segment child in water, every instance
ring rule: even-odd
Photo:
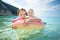
[[[17,27],[13,25],[14,24],[16,23],[23,24],[26,22],[26,10],[22,8],[23,9],[19,9],[18,12],[18,18],[14,19],[12,22],[12,29],[13,28],[17,28]]]
[[[35,18],[33,9],[29,9],[28,12],[29,19],[35,19],[36,17]]]
[[[34,16],[34,12],[33,9],[29,9],[28,12],[29,21],[28,22],[32,24],[36,24],[36,23],[40,25],[44,25],[41,19],[37,18]]]
[[[33,21],[36,19],[39,19],[34,16],[34,12],[33,9],[30,9],[28,10],[28,18],[29,18],[29,20],[31,21],[32,19]],[[33,20],[34,19],[34,20]]]

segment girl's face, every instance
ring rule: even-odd
[[[29,10],[28,13],[29,16],[34,16],[34,14],[33,10]]]
[[[19,17],[24,18],[26,17],[26,12],[23,10],[21,10],[18,15]]]

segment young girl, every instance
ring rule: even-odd
[[[14,19],[12,22],[12,28],[16,28],[18,27],[14,26],[14,24],[19,23],[20,24],[24,24],[26,21],[26,17],[25,19],[26,15],[26,10],[22,8],[23,9],[19,9],[18,12],[18,18]]]
[[[33,9],[29,9],[28,12],[29,19],[33,19],[37,17],[34,16],[34,12]]]
[[[32,24],[43,25],[43,23],[41,19],[37,18],[34,16],[34,12],[33,9],[29,9],[28,11],[29,21],[28,22]]]

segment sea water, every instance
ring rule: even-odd
[[[46,23],[45,24],[44,28],[41,32],[34,35],[33,34],[29,36],[32,36],[25,39],[22,38],[20,39],[19,40],[60,40],[60,17],[41,17],[42,21]],[[18,40],[18,37],[18,35],[15,35],[16,33],[14,30],[9,29],[10,27],[11,27],[11,24],[12,20],[16,18],[18,16],[0,16],[0,35],[0,40]],[[10,30],[7,31],[4,31],[5,29],[8,29]],[[2,32],[1,30],[4,30]],[[25,37],[27,37],[26,35]],[[12,37],[12,35],[13,35],[13,36]],[[16,37],[15,38],[15,36],[16,36]],[[7,38],[4,38],[5,37]]]

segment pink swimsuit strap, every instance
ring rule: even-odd
[[[24,20],[24,24],[26,21],[26,19],[17,18],[11,22],[14,23],[19,20]]]
[[[13,20],[12,23],[14,23],[19,20],[21,19],[19,18],[17,18]]]

